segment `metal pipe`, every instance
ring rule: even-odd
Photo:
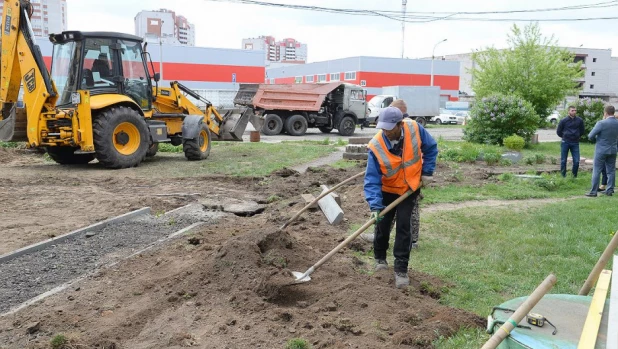
[[[432,52],[431,67],[431,71],[430,86],[434,86],[434,67],[435,51],[436,47],[441,43],[447,41],[447,39],[444,39],[435,44]]]

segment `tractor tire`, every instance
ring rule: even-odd
[[[281,133],[283,128],[283,121],[278,115],[274,114],[267,114],[264,120],[264,124],[262,128],[262,133],[265,135],[277,135]]]
[[[136,110],[123,106],[117,106],[102,111],[95,119],[93,125],[93,132],[96,157],[103,166],[107,168],[118,169],[138,166],[145,157],[149,147],[149,132],[148,127],[142,116]]]
[[[334,129],[331,127],[321,126],[323,127],[319,127],[319,130],[323,133],[327,134],[332,133],[330,132]]]
[[[356,127],[356,125],[353,117],[349,116],[344,116],[341,120],[339,124],[338,130],[341,136],[348,137],[353,135],[355,131]]]
[[[285,122],[285,128],[287,133],[292,136],[303,136],[306,132],[308,127],[308,123],[305,117],[301,115],[296,114],[296,115],[289,116]]]
[[[197,138],[193,139],[188,139],[184,140],[183,146],[183,150],[186,158],[190,161],[197,161],[206,159],[209,155],[211,150],[211,140],[210,131],[206,123],[202,123],[200,131]]]
[[[72,147],[63,147],[57,146],[55,147],[47,147],[46,150],[52,160],[59,164],[64,165],[75,165],[86,164],[95,159],[95,154],[75,154],[74,152],[80,148]]]
[[[150,145],[146,154],[146,157],[154,157],[157,153],[159,148],[159,144],[158,143],[154,143]]]

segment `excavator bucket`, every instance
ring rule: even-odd
[[[219,141],[242,141],[242,137],[249,122],[250,122],[256,130],[260,130],[263,125],[263,119],[253,113],[252,108],[234,108],[232,109],[226,110],[223,116],[223,120],[220,134],[214,138]]]
[[[24,142],[28,141],[27,136],[27,122],[25,109],[21,108],[17,108],[15,104],[11,103],[5,103],[2,108],[2,120],[0,120],[0,141],[7,141]]]

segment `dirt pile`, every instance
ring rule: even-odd
[[[13,151],[13,150],[0,147],[0,163],[9,163],[19,158],[21,156]]]

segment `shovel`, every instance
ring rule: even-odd
[[[310,275],[318,268],[327,261],[335,254],[344,247],[346,246],[372,225],[374,224],[376,219],[372,218],[361,227],[332,250],[304,273],[298,272],[291,272],[295,278],[295,284],[307,282],[311,280]],[[383,217],[387,213],[412,194],[412,191],[409,190],[393,202],[380,212],[379,217]]]
[[[286,221],[284,225],[279,228],[279,231],[281,231],[291,224],[294,221],[304,212],[311,207],[321,199],[335,190],[344,185],[361,176],[365,174],[365,171],[357,174],[353,176],[334,186],[328,190],[322,193],[316,198],[299,211],[292,217],[287,221]]]

